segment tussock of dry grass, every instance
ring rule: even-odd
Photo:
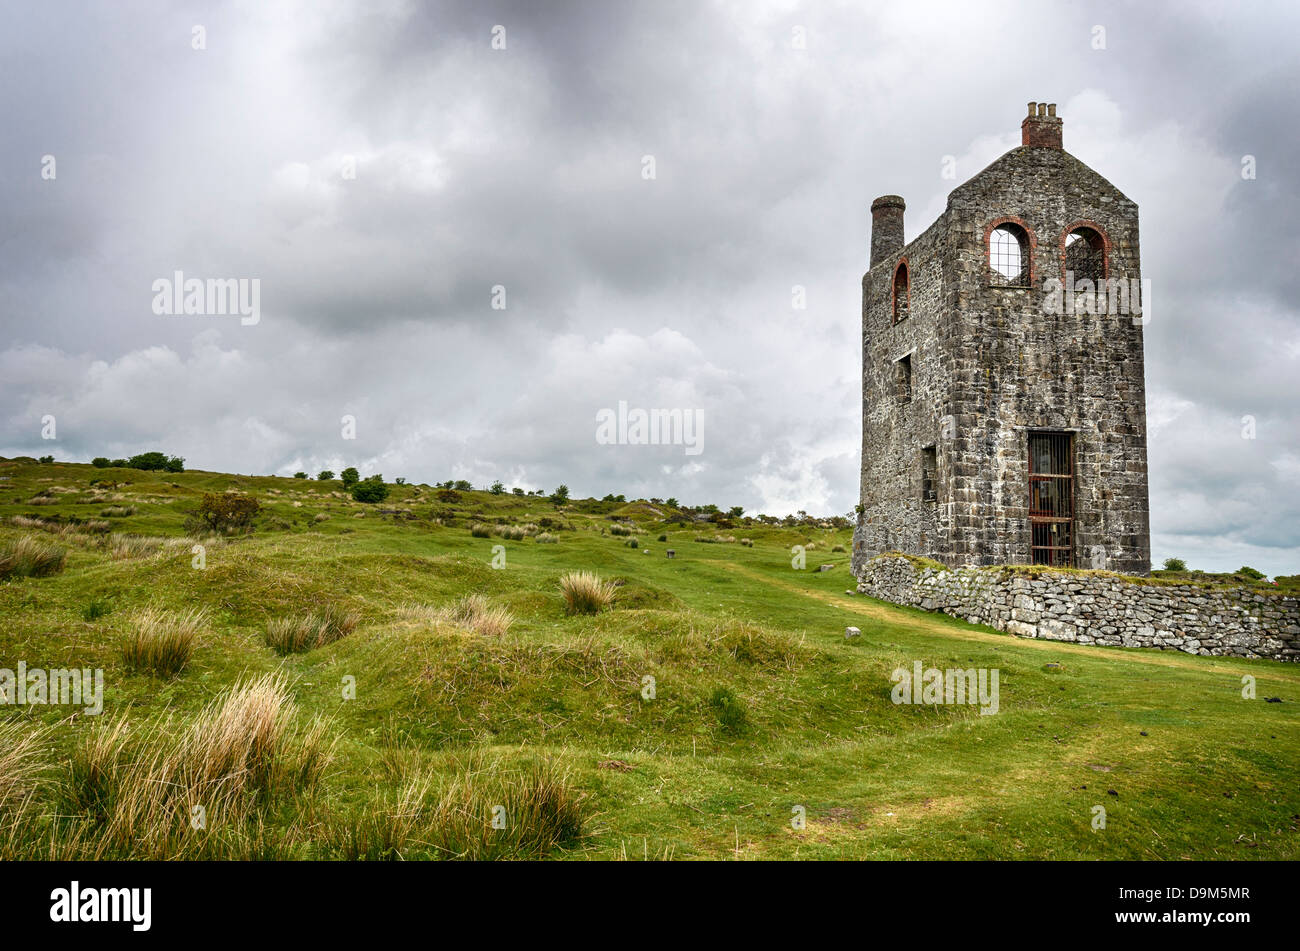
[[[309,793],[332,760],[334,745],[326,722],[318,718],[300,727],[283,674],[268,674],[236,685],[212,702],[184,729],[167,719],[136,726],[122,720],[97,722],[73,752],[60,813],[75,824],[64,830],[62,855],[84,858],[127,857],[133,858],[262,857],[268,830],[259,818],[277,802]],[[283,838],[294,838],[292,828]]]
[[[43,766],[41,755],[41,732],[31,730],[18,723],[0,723],[0,816],[12,813],[17,805],[29,795]]]
[[[162,677],[174,677],[185,667],[191,657],[199,631],[209,623],[209,616],[203,608],[179,613],[169,613],[152,607],[137,613],[131,620],[132,629],[123,644],[122,651],[127,666],[135,670],[147,670]]]
[[[507,633],[514,622],[514,615],[505,608],[491,605],[486,598],[478,594],[470,594],[449,605],[438,607],[426,605],[406,605],[400,613],[407,619],[450,624],[488,637],[499,637]]]
[[[570,572],[560,578],[560,587],[566,603],[566,611],[571,614],[595,614],[611,606],[615,598],[616,588],[613,583],[604,581],[596,574],[584,571]]]
[[[27,844],[34,826],[33,806],[42,772],[46,766],[43,747],[44,730],[30,730],[18,723],[0,723],[0,860],[29,857]]]
[[[396,860],[415,857],[436,857],[477,860],[542,858],[558,847],[576,842],[583,834],[585,811],[583,796],[575,790],[568,775],[543,761],[512,769],[477,756],[471,758],[451,777],[438,784],[428,773],[417,770],[406,777],[395,793],[381,799],[378,805],[332,825],[327,838],[332,853],[349,860]]]
[[[46,542],[33,536],[24,536],[0,548],[0,579],[28,577],[41,577],[55,574],[63,569],[66,558],[66,550]]]
[[[65,522],[15,514],[8,519],[9,523],[21,528],[38,529],[55,536],[76,542],[88,535],[107,533],[111,528],[111,523],[104,520],[90,520]]]
[[[115,560],[123,560],[150,557],[159,553],[163,549],[165,538],[116,534],[108,540],[108,550],[111,557]]]
[[[280,654],[299,653],[329,644],[351,634],[362,620],[357,612],[348,610],[331,602],[315,613],[293,617],[283,617],[274,619],[268,623],[265,635],[266,643]]]

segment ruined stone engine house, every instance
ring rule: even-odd
[[[896,550],[949,565],[1046,564],[1146,574],[1150,567],[1143,334],[1137,206],[1103,177],[1062,149],[1062,121],[1053,104],[1031,102],[1022,126],[1022,143],[950,193],[944,213],[918,237],[904,245],[904,199],[890,194],[873,201],[870,266],[863,280],[863,435],[860,513],[854,541],[854,571],[875,555]]]

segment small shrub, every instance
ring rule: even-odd
[[[669,537],[665,534],[661,534],[657,537],[657,541],[662,543],[667,541]]]
[[[57,573],[63,569],[67,553],[65,549],[47,543],[33,536],[24,536],[0,548],[0,581],[7,578],[42,577]]]
[[[260,503],[252,497],[235,493],[205,493],[196,514],[200,522],[210,531],[221,533],[251,530],[252,519],[261,511]]]
[[[373,475],[352,485],[351,491],[352,497],[355,501],[366,503],[376,503],[384,501],[389,496],[389,487],[384,484],[382,475]]]
[[[334,473],[330,470],[322,470],[316,477],[317,481],[331,481],[334,477]]]
[[[341,472],[341,480],[345,489],[349,489],[361,480],[358,471],[355,467],[348,467]]]
[[[106,457],[95,457],[92,461],[92,466],[99,468],[108,468],[111,464],[110,460]]]
[[[1163,570],[1175,572],[1183,572],[1187,571],[1187,564],[1183,559],[1177,558],[1166,558],[1163,563]]]
[[[1235,574],[1246,578],[1253,581],[1263,580],[1267,577],[1266,574],[1248,566],[1243,566],[1236,571]]]
[[[560,587],[566,603],[566,612],[572,614],[595,614],[609,607],[615,599],[616,589],[614,583],[604,581],[596,574],[584,571],[570,572],[560,578]]]
[[[159,471],[184,472],[184,459],[180,457],[169,457],[161,452],[154,451],[138,454],[126,461],[126,467],[149,471]]]
[[[308,473],[301,471],[294,473],[293,479],[308,479]]]
[[[202,608],[176,614],[155,609],[147,609],[136,614],[132,620],[132,630],[123,644],[123,656],[128,667],[135,670],[146,670],[162,677],[174,677],[184,668],[190,659],[199,630],[207,623],[207,614]]]

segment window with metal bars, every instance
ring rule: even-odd
[[[1028,439],[1030,549],[1031,563],[1065,567],[1073,567],[1074,477],[1074,435],[1067,433],[1032,432]]]
[[[1000,225],[989,234],[989,280],[992,285],[1026,287],[1030,285],[1030,241],[1026,230],[1013,222],[1007,222]]]

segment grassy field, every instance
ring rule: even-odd
[[[667,524],[661,505],[575,502],[560,510],[543,498],[468,492],[448,501],[431,487],[395,486],[385,503],[353,503],[339,483],[194,472],[178,474],[0,460],[0,609],[0,669],[103,668],[103,715],[52,705],[0,706],[0,858],[140,857],[750,859],[837,858],[1292,859],[1300,857],[1300,668],[1276,663],[1030,641],[850,594],[847,529]],[[1001,709],[893,704],[890,671],[919,661],[928,667],[998,669]],[[186,525],[202,494],[233,489],[263,504],[251,535],[207,538]],[[588,570],[616,586],[613,606],[594,614],[568,614],[559,579]],[[521,527],[515,538],[472,533],[474,525]],[[791,545],[811,546],[803,572],[791,568]],[[1256,699],[1242,698],[1243,676],[1257,678]],[[1093,829],[1095,806],[1105,807],[1105,829]]]

